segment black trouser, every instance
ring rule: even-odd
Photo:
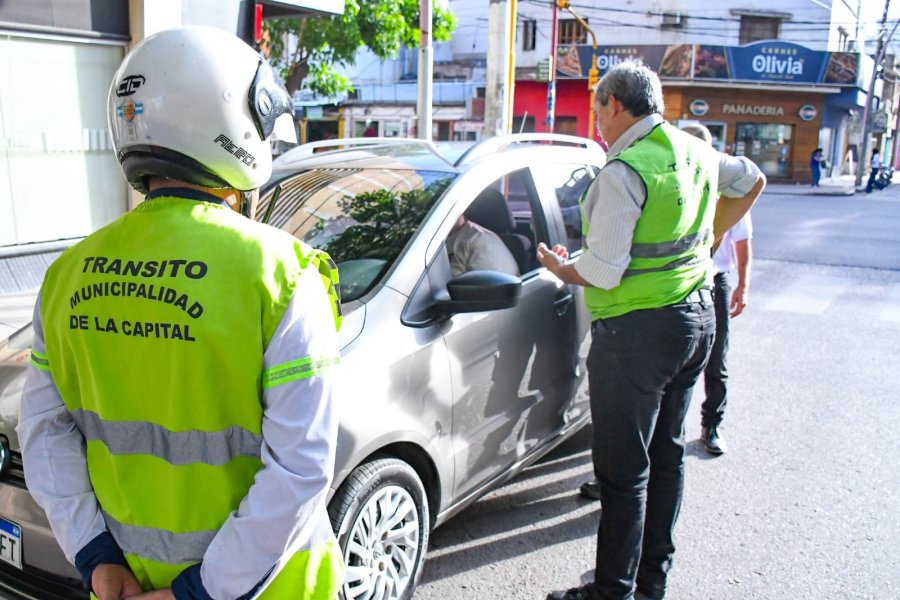
[[[729,344],[730,318],[730,306],[731,290],[727,273],[718,273],[714,279],[714,303],[716,319],[716,330],[715,339],[704,374],[705,392],[706,396],[701,408],[701,427],[719,427],[723,421],[727,400],[727,355]]]
[[[880,169],[872,168],[870,172],[870,175],[868,179],[866,188],[866,192],[872,192],[875,181],[878,176]]]
[[[595,472],[601,488],[601,516],[598,535],[594,593],[604,599],[630,599],[636,582],[642,592],[659,595],[664,591],[675,548],[672,535],[680,507],[683,488],[684,422],[693,388],[705,365],[713,340],[715,323],[711,299],[702,303],[680,304],[658,309],[635,311],[622,316],[594,321],[588,364],[593,430],[593,456]]]

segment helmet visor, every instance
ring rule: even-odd
[[[249,91],[249,97],[250,111],[261,140],[266,140],[273,136],[284,141],[296,143],[297,139],[292,117],[293,113],[293,104],[291,98],[280,79],[270,65],[261,59],[254,80]]]

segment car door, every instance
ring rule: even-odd
[[[582,252],[582,217],[580,201],[599,171],[600,165],[572,161],[568,162],[546,162],[531,168],[536,187],[541,197],[549,225],[551,244],[562,244],[568,251],[571,259],[576,259]],[[560,356],[572,360],[569,366],[575,377],[568,381],[558,380],[557,386],[577,386],[574,390],[570,388],[566,390],[567,397],[563,411],[563,427],[589,411],[589,399],[586,382],[586,361],[592,337],[588,333],[591,319],[584,303],[582,286],[560,283],[560,295],[571,295],[573,309],[560,325],[565,327],[564,347],[560,351]]]
[[[573,379],[572,338],[575,334],[575,312],[572,308],[574,297],[535,260],[536,243],[549,241],[548,219],[528,168],[498,178],[487,187],[502,194],[510,216],[496,221],[511,223],[505,230],[495,232],[527,247],[520,260],[521,297],[517,307],[500,311],[454,315],[448,323],[444,335],[451,362],[451,379],[453,387],[452,432],[456,478],[455,496],[459,498],[500,474],[524,457],[562,424],[570,387],[568,383]]]

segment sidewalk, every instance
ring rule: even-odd
[[[767,183],[764,193],[784,195],[820,196],[834,196],[853,195],[857,193],[865,195],[865,186],[869,175],[864,176],[860,187],[855,189],[855,176],[848,175],[820,179],[820,186],[815,188],[808,184],[782,183]],[[895,190],[900,182],[900,171],[896,171],[891,186],[885,190]],[[878,190],[874,193],[884,190]]]
[[[819,186],[815,188],[808,184],[790,183],[768,183],[764,191],[773,194],[788,195],[822,196],[823,195],[853,195],[855,192],[855,180],[854,176],[846,175],[835,177],[821,178]]]

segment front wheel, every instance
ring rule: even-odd
[[[411,598],[422,570],[430,532],[429,512],[424,488],[416,472],[406,463],[398,459],[383,457],[372,460],[357,467],[338,489],[329,505],[328,512],[339,542],[347,568],[345,581],[340,594],[343,600],[407,600]]]

